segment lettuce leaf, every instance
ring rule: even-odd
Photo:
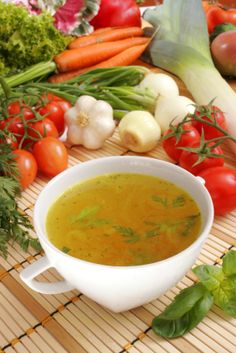
[[[23,69],[39,62],[52,60],[53,56],[65,49],[68,43],[71,38],[67,37],[54,27],[54,18],[47,13],[43,12],[41,14],[37,15],[30,14],[26,8],[20,5],[16,5],[11,3],[5,3],[0,1],[0,74],[6,74]]]

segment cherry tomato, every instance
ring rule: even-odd
[[[23,189],[27,188],[34,180],[36,177],[38,168],[37,165],[36,161],[33,155],[29,152],[25,150],[21,149],[16,149],[18,150],[13,151],[18,169],[19,169],[19,180],[21,185]]]
[[[24,103],[19,102],[21,101],[16,101],[9,104],[7,109],[8,111],[8,118],[0,122],[0,129],[7,129],[7,130],[15,135],[18,141],[20,141],[25,131],[25,124],[28,120],[29,121],[35,117],[33,111]]]
[[[190,151],[184,150],[181,154],[179,161],[179,165],[190,172],[191,173],[195,175],[197,175],[203,170],[212,167],[221,166],[225,165],[224,164],[223,152],[220,146],[217,146],[207,153],[207,151],[205,150],[199,151],[195,153]],[[198,163],[199,164],[193,165],[198,161],[199,157],[200,156],[205,156],[205,157],[202,162]],[[188,147],[193,148],[197,148],[199,147],[199,143],[195,143]],[[207,156],[209,153],[217,155],[221,156],[219,157],[211,156]]]
[[[69,101],[68,101],[61,99],[56,101],[59,106],[60,106],[64,113],[73,106],[72,105]]]
[[[164,139],[162,143],[163,148],[170,158],[177,162],[178,162],[181,154],[183,150],[178,147],[186,147],[195,142],[198,143],[200,140],[200,135],[198,131],[189,123],[186,123],[179,126],[174,126],[167,130],[164,134]]]
[[[28,130],[28,135],[36,139],[40,139],[47,136],[51,136],[57,138],[58,138],[59,135],[56,127],[54,123],[50,119],[46,118],[29,125]]]
[[[232,169],[225,167],[212,167],[214,168],[209,168],[198,174],[205,180],[205,185],[211,196],[214,205],[215,215],[223,215],[231,211],[236,208],[236,171]]]
[[[47,103],[52,102],[56,102],[61,107],[64,112],[65,113],[68,109],[72,107],[72,104],[68,101],[64,99],[49,92],[50,93],[45,94],[42,96],[42,100],[43,100]]]
[[[63,110],[58,103],[58,102],[53,101],[47,103],[43,106],[38,109],[39,114],[46,117],[52,121],[53,121],[58,131],[59,135],[62,135],[65,129],[64,111]]]
[[[57,96],[50,92],[46,92],[48,93],[43,94],[41,98],[44,100],[46,100],[46,103],[54,101],[58,101],[62,99],[61,97]]]
[[[224,114],[218,107],[214,106],[208,107],[210,106],[200,106],[202,107],[196,109],[195,114],[203,119],[203,120],[211,122],[216,122],[222,129],[227,130],[227,126],[226,121]],[[197,120],[193,120],[192,125],[198,130],[201,135],[203,129],[204,131],[204,136],[206,140],[208,140],[219,137],[224,135],[223,133],[218,130],[217,129]]]
[[[33,147],[33,154],[37,162],[39,170],[47,176],[52,177],[58,174],[67,168],[68,164],[68,155],[67,150],[63,143],[59,140],[53,137],[48,136],[35,143]]]
[[[34,118],[34,113],[30,107],[26,104],[24,102],[16,101],[9,104],[7,110],[8,108],[8,114],[13,117],[14,116],[23,116],[25,120],[29,120],[33,118]]]

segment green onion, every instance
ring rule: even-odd
[[[154,111],[156,100],[155,94],[143,88],[137,87],[137,86],[144,77],[150,70],[142,66],[135,66],[119,67],[91,70],[69,81],[62,83],[56,84],[45,82],[31,82],[14,89],[24,93],[44,93],[47,91],[68,100],[74,105],[79,96],[84,95],[89,95],[95,98],[107,101],[118,112],[114,115],[121,119],[122,115],[119,111],[148,110],[153,113]]]
[[[32,66],[27,69],[16,74],[8,77],[5,77],[5,80],[9,87],[15,87],[25,83],[36,79],[37,78],[41,78],[55,71],[56,67],[56,64],[52,61],[49,61],[45,62],[41,62]],[[0,88],[0,93],[1,95],[2,91]]]
[[[176,75],[183,80],[187,88],[194,98],[197,104],[206,105],[214,99],[214,105],[218,106],[224,113],[227,121],[229,133],[236,138],[236,94],[226,81],[222,77],[215,67],[211,57],[208,32],[205,15],[201,0],[180,0],[176,1],[166,0],[163,4],[153,9],[146,10],[144,14],[144,19],[152,24],[155,28],[160,27],[153,40],[148,53],[149,57],[147,60],[153,64]],[[231,143],[232,150],[236,153],[236,143]]]

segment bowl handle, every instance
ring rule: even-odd
[[[45,294],[56,294],[72,290],[74,288],[69,282],[65,281],[66,280],[51,283],[41,282],[35,280],[34,278],[51,267],[53,267],[49,261],[46,256],[42,257],[42,258],[31,264],[20,273],[20,276],[23,281],[32,289],[38,292]]]

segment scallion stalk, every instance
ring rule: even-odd
[[[56,70],[56,66],[55,62],[51,61],[47,61],[49,62],[41,62],[32,66],[25,70],[21,72],[11,76],[5,78],[5,80],[9,87],[15,87],[28,82],[36,79],[37,78],[41,78],[55,71]],[[1,91],[0,89],[0,93],[1,95]]]

